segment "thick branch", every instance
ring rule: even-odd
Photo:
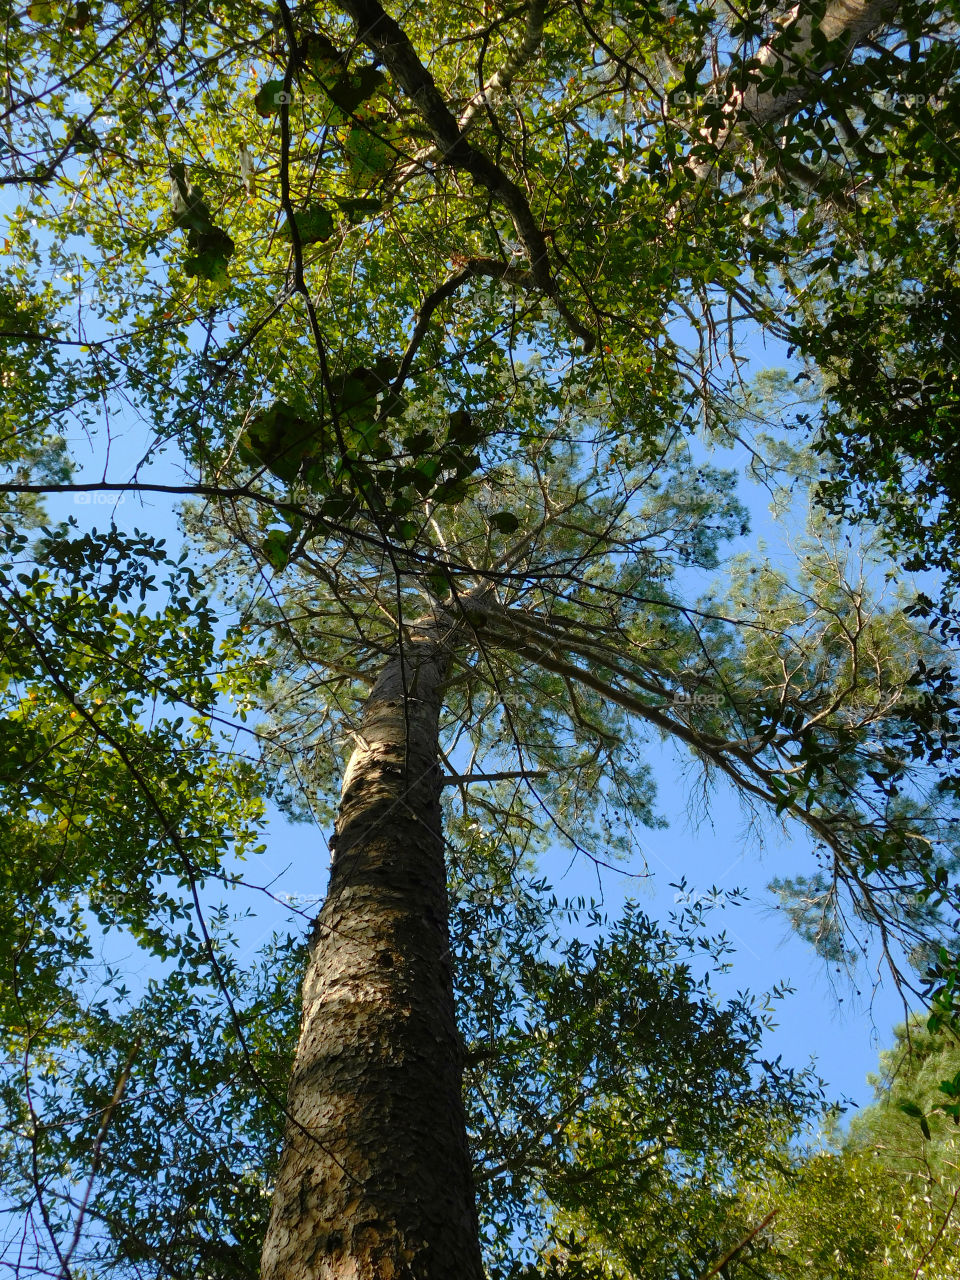
[[[341,0],[342,8],[357,22],[359,39],[370,48],[389,70],[394,79],[416,106],[432,135],[439,152],[440,162],[449,167],[467,173],[507,210],[529,259],[531,278],[536,287],[557,303],[567,322],[589,351],[595,344],[595,334],[563,306],[551,269],[546,240],[520,187],[482,152],[468,141],[431,75],[420,59],[406,33],[376,0]]]
[[[700,129],[700,136],[728,156],[742,147],[747,139],[744,125],[762,128],[782,120],[810,97],[814,88],[821,89],[823,79],[829,71],[848,59],[857,46],[889,22],[900,7],[898,0],[831,0],[818,23],[805,5],[795,4],[778,27],[777,34],[760,50],[756,59],[759,73],[768,72],[782,64],[790,74],[784,86],[761,92],[756,83],[734,90],[723,108],[724,122],[719,129]],[[710,173],[711,161],[691,162],[690,168],[700,178]],[[830,55],[818,62],[816,50],[825,40],[830,47]]]
[[[453,261],[457,269],[425,298],[417,314],[414,329],[392,386],[393,394],[399,394],[408,375],[417,351],[429,330],[430,321],[438,306],[456,293],[462,285],[475,276],[484,276],[516,284],[532,292],[540,288],[532,272],[521,267],[492,258],[482,257],[464,258],[457,255]],[[584,352],[589,351],[594,341],[593,335],[581,327],[579,321],[567,307],[559,295],[553,295],[552,301],[565,321],[584,341]]]
[[[428,331],[431,318],[437,307],[454,294],[474,273],[468,269],[461,269],[452,274],[427,296],[417,314],[415,326],[395,379],[391,389],[394,394],[399,394],[408,375],[415,355]]]
[[[725,1267],[739,1255],[762,1230],[772,1221],[779,1211],[776,1207],[771,1211],[742,1239],[702,1276],[699,1280],[713,1280],[713,1277],[719,1276]]]
[[[527,24],[521,43],[510,52],[504,63],[469,100],[461,112],[458,123],[462,134],[466,133],[475,123],[484,107],[491,109],[496,106],[509,90],[517,73],[533,58],[539,48],[543,35],[545,8],[545,0],[532,0],[528,13]],[[427,146],[403,166],[397,185],[402,185],[410,175],[424,164],[441,158],[435,147]]]
[[[453,774],[443,777],[442,786],[461,786],[476,783],[488,783],[500,781],[535,779],[543,778],[549,776],[546,770],[507,770],[497,772],[460,775],[461,774]]]
[[[466,132],[484,106],[492,108],[509,90],[517,73],[533,58],[539,48],[543,35],[545,11],[545,0],[532,0],[528,13],[527,24],[522,41],[516,49],[512,51],[501,68],[491,76],[469,102],[461,114],[459,121],[461,132]]]
[[[725,743],[701,733],[694,727],[666,713],[665,709],[656,706],[568,660],[554,642],[537,643],[518,634],[513,618],[505,618],[496,611],[474,604],[471,608],[470,621],[482,625],[484,639],[529,659],[540,667],[593,690],[625,710],[654,725],[664,734],[681,740],[727,775],[741,792],[754,796],[772,807],[781,806],[807,826],[835,855],[845,868],[850,868],[849,859],[828,819],[806,809],[795,799],[785,795],[772,784],[773,771],[763,766],[757,758],[734,744]],[[746,777],[742,769],[754,776]]]

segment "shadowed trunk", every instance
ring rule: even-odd
[[[438,719],[450,658],[448,641],[434,625],[423,625],[387,663],[366,704],[357,743],[344,777],[329,892],[316,924],[304,986],[301,1034],[288,1096],[289,1119],[263,1254],[262,1280],[481,1280],[482,1271],[461,1091],[461,1052],[455,1022],[449,949],[445,863],[441,830]]]

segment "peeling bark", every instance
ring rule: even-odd
[[[301,1034],[288,1096],[288,1126],[263,1253],[263,1280],[483,1280],[461,1089],[461,1049],[455,1022],[448,933],[446,881],[440,810],[441,773],[438,763],[438,720],[450,659],[451,634],[429,624],[416,631],[386,665],[365,706],[357,743],[344,777],[329,892],[315,927],[304,988]]]

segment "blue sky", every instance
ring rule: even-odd
[[[893,1025],[904,1017],[903,1003],[887,981],[878,990],[875,970],[860,973],[860,995],[796,937],[765,886],[773,877],[801,871],[809,866],[809,850],[802,836],[793,841],[770,821],[753,831],[735,795],[722,785],[712,795],[708,814],[698,822],[692,821],[683,753],[670,746],[650,745],[659,794],[659,811],[669,822],[668,829],[645,831],[642,840],[645,865],[603,872],[559,849],[545,858],[543,870],[560,894],[602,897],[612,915],[627,896],[636,897],[648,913],[664,919],[676,904],[673,883],[685,878],[691,892],[745,889],[749,899],[717,911],[718,927],[724,927],[737,948],[733,970],[720,984],[729,995],[742,988],[758,992],[787,981],[796,991],[778,1006],[778,1024],[767,1045],[771,1056],[781,1054],[788,1065],[803,1066],[813,1054],[832,1095],[863,1104],[872,1100],[866,1074],[875,1068],[878,1050],[891,1042]],[[326,832],[290,823],[274,812],[261,865],[246,865],[252,881],[270,885],[274,895],[318,900],[325,890],[327,870]],[[104,527],[110,522],[166,537],[172,549],[178,547],[180,538],[172,499],[161,495],[65,495],[49,502],[52,517],[75,516],[83,527]],[[111,439],[109,474],[104,477],[102,455],[92,452],[88,440],[71,441],[84,473],[91,480],[127,481],[142,460],[144,435],[136,429]],[[752,529],[732,550],[755,550],[763,542],[771,555],[785,553],[784,532],[769,516],[767,492],[744,477],[739,494],[751,513]],[[762,344],[754,330],[740,346],[741,372],[747,379],[762,368],[790,366],[785,350],[776,343]],[[242,945],[252,950],[290,915],[263,895],[251,895],[258,916],[243,925]],[[177,483],[175,459],[168,455],[140,473],[138,478]],[[746,455],[715,453],[715,464],[741,466]],[[13,204],[12,194],[0,195],[0,210]]]
[[[690,788],[694,780],[684,749],[651,743],[651,757],[658,786],[659,810],[670,826],[641,834],[645,863],[607,871],[557,848],[544,857],[543,872],[562,896],[600,897],[613,917],[626,897],[636,898],[647,913],[664,921],[677,902],[676,882],[685,879],[690,893],[709,893],[713,888],[746,890],[747,899],[717,909],[710,919],[714,927],[725,929],[736,949],[731,971],[716,982],[719,993],[728,996],[745,989],[757,994],[784,982],[795,990],[776,1006],[776,1026],[765,1043],[768,1057],[782,1056],[786,1065],[802,1067],[814,1056],[830,1096],[864,1106],[873,1096],[865,1076],[876,1067],[878,1051],[892,1041],[892,1026],[904,1017],[904,1007],[887,978],[878,988],[878,971],[865,969],[859,974],[859,995],[843,975],[835,974],[793,931],[766,885],[776,875],[790,875],[809,867],[809,849],[801,834],[794,840],[771,820],[753,827],[731,788],[720,785],[712,794],[707,813],[691,816]],[[311,912],[310,901],[320,902],[327,882],[327,833],[303,824],[291,824],[274,810],[268,831],[266,853],[255,863],[244,863],[244,874],[255,884],[268,885],[280,904],[259,893],[243,895],[255,914],[238,927],[241,947],[252,954],[274,929],[296,921],[282,903],[287,895]],[[63,495],[50,502],[51,516],[75,516],[84,527],[104,527],[114,518],[122,528],[136,528],[167,538],[172,550],[180,541],[172,499],[159,495],[91,495]],[[753,529],[735,550],[755,548],[762,539],[772,555],[783,545],[783,534],[769,516],[766,492],[745,479],[740,494],[750,509]],[[119,438],[114,446],[109,478],[122,483],[140,460],[139,451]],[[152,467],[149,479],[177,481],[171,459]],[[717,454],[718,466],[729,461]]]

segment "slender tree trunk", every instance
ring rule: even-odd
[[[316,925],[304,986],[302,1027],[288,1098],[289,1119],[263,1254],[261,1280],[481,1280],[482,1271],[461,1091],[461,1051],[455,1023],[449,945],[445,864],[441,830],[438,719],[449,662],[449,637],[425,625],[388,661],[365,706],[358,740],[344,777],[329,892]]]

